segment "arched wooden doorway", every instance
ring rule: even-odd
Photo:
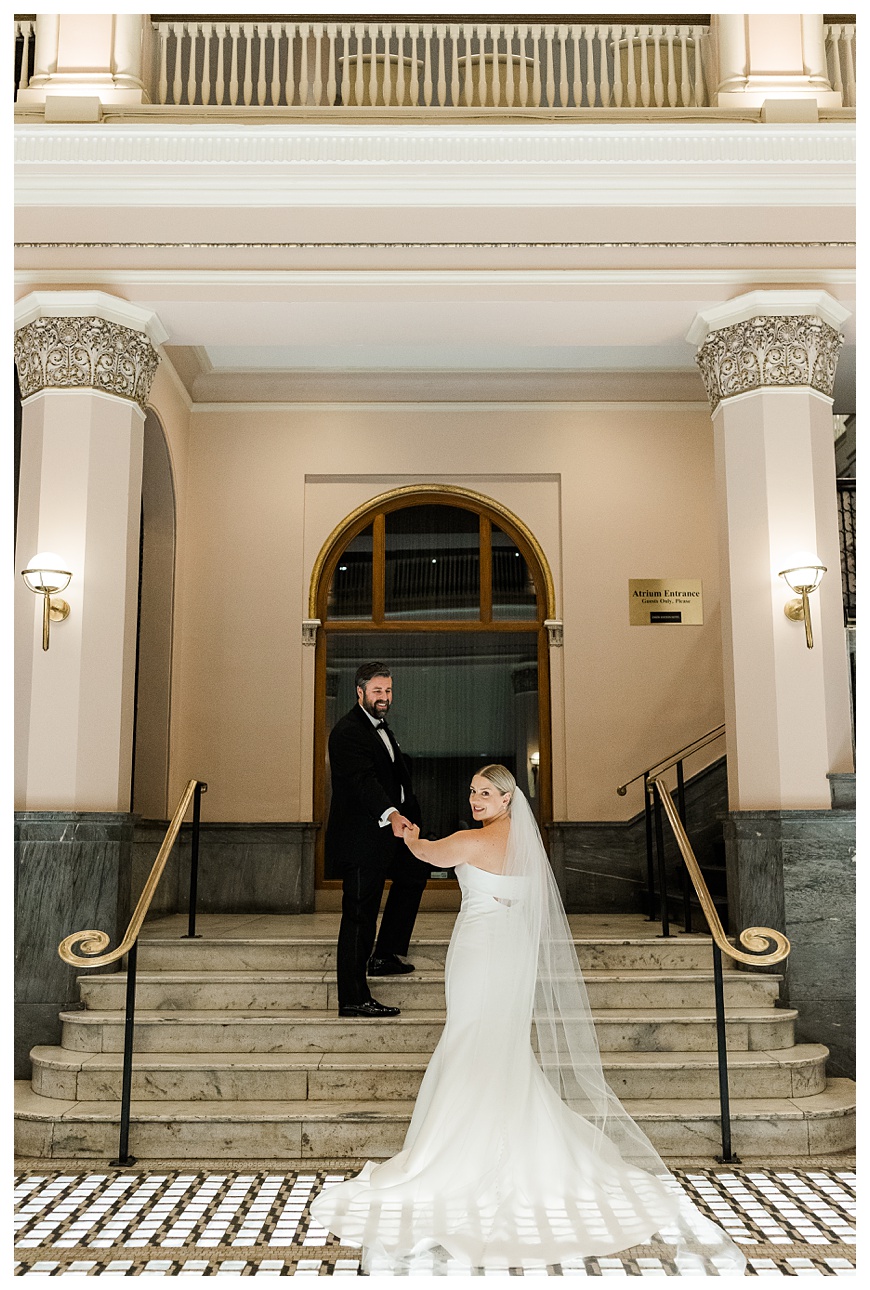
[[[555,616],[552,578],[540,545],[520,520],[494,500],[466,489],[421,484],[391,491],[353,512],[332,534],[320,553],[311,579],[310,617],[320,619],[316,653],[314,818],[325,824],[329,803],[327,735],[337,719],[357,701],[352,679],[358,663],[376,658],[390,664],[394,685],[392,724],[413,765],[415,787],[424,812],[424,835],[437,836],[471,824],[467,806],[467,780],[485,760],[507,763],[528,795],[543,828],[552,818],[548,644],[546,620]],[[323,879],[323,830],[318,831],[317,886],[339,886]],[[453,882],[449,874],[432,882]]]

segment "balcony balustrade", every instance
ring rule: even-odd
[[[715,106],[715,75],[709,26],[698,23],[668,24],[619,20],[551,24],[527,20],[412,22],[400,18],[352,19],[341,22],[275,17],[244,21],[212,17],[180,16],[153,22],[153,62],[150,100],[156,104],[180,107],[414,108],[499,110],[510,109],[683,109]],[[827,70],[832,88],[842,93],[844,107],[855,107],[855,24],[840,21],[824,23]],[[18,17],[14,21],[14,95],[27,88],[34,68],[35,19]]]

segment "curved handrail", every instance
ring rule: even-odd
[[[618,796],[625,796],[629,785],[641,778],[655,774],[660,774],[669,769],[681,760],[724,735],[726,728],[724,722],[669,756],[654,763],[618,787],[616,791]]]
[[[122,941],[114,950],[104,954],[100,952],[108,946],[111,938],[104,932],[93,929],[78,932],[66,937],[59,945],[58,952],[64,962],[76,967],[98,967],[115,962],[128,953],[136,941],[184,818],[198,785],[202,783],[202,791],[206,791],[208,785],[194,779],[189,781],[171,821]],[[87,957],[74,953],[73,946],[78,944]]]
[[[728,940],[685,830],[667,786],[659,778],[651,781],[657,790],[666,814],[673,829],[679,848],[708,924],[712,938],[721,951],[737,961],[757,966],[769,966],[783,961],[788,957],[791,947],[788,938],[783,934],[773,929],[762,927],[750,927],[739,934],[739,941],[750,950],[756,945],[759,952],[749,954],[735,948]],[[772,942],[775,948],[764,952],[764,946]]]

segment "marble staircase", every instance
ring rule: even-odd
[[[206,916],[200,920],[201,940],[180,939],[187,923],[178,915],[147,924],[139,948],[131,1149],[138,1160],[245,1159],[349,1162],[392,1154],[400,1148],[423,1072],[444,1023],[444,958],[454,913],[421,912],[410,956],[418,970],[411,976],[376,981],[375,996],[403,1010],[397,1019],[365,1021],[338,1018],[333,970],[337,913],[297,916]],[[707,935],[656,937],[656,925],[631,915],[570,917],[588,987],[606,1073],[612,1086],[664,1156],[714,1157],[720,1150],[711,951]],[[794,1043],[795,1010],[778,1006],[779,976],[728,967],[725,981],[734,1149],[747,1159],[824,1155],[854,1149],[855,1088],[851,1081],[826,1079],[824,1045]],[[32,1081],[16,1087],[16,1151],[32,1159],[107,1159],[117,1152],[126,977],[121,973],[83,973],[80,979],[81,1008],[62,1013],[62,1046],[34,1048]]]

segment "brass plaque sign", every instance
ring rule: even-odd
[[[629,579],[629,605],[630,625],[702,625],[703,619],[702,582],[698,579]]]

